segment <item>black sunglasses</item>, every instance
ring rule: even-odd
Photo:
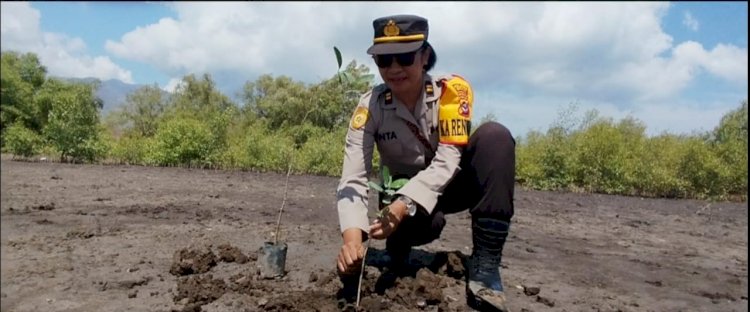
[[[386,68],[392,65],[394,58],[398,64],[404,67],[409,66],[413,64],[415,60],[416,53],[422,49],[416,51],[407,53],[398,54],[394,54],[374,55],[374,60],[378,67],[382,68]]]

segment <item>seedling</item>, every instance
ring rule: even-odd
[[[382,194],[376,216],[382,223],[388,222],[389,206],[393,201],[397,191],[407,183],[410,180],[405,178],[394,180],[390,173],[390,171],[387,166],[382,166],[382,185],[368,180],[368,186]],[[365,266],[365,260],[367,252],[369,248],[370,240],[368,240],[365,249],[365,255],[362,260],[362,266],[361,266],[357,292],[356,307],[359,307],[362,280]]]
[[[388,216],[389,210],[388,205],[390,205],[393,201],[397,191],[407,183],[410,180],[405,178],[394,180],[390,173],[388,166],[383,166],[382,171],[383,180],[382,185],[369,181],[368,186],[382,194],[381,200],[379,206],[384,208],[378,210],[377,216],[381,221]]]

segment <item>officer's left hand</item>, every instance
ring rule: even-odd
[[[391,235],[396,229],[401,221],[407,214],[406,205],[399,201],[397,201],[390,205],[389,206],[389,213],[381,219],[376,219],[370,227],[370,237],[377,239],[384,239]]]

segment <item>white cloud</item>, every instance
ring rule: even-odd
[[[707,71],[717,76],[735,83],[747,86],[748,80],[748,52],[747,48],[739,48],[733,45],[719,44],[708,53],[701,65],[705,67]]]
[[[133,79],[130,71],[124,69],[114,63],[106,56],[97,56],[93,57],[86,54],[86,44],[82,39],[69,37],[63,34],[44,32],[40,30],[40,14],[38,10],[32,8],[28,2],[6,2],[1,2],[0,39],[3,51],[12,50],[23,52],[32,52],[38,55],[42,64],[47,68],[49,74],[53,76],[82,78],[93,77],[104,80],[111,79],[118,79],[124,82],[132,83]]]
[[[526,96],[511,92],[489,92],[478,95],[475,100],[474,121],[477,122],[488,113],[494,114],[499,122],[505,125],[516,136],[526,135],[530,131],[535,130],[545,133],[558,118],[563,110],[572,113],[573,120],[577,126],[588,110],[598,110],[599,116],[611,118],[616,122],[630,116],[646,124],[646,135],[653,136],[666,132],[674,134],[684,133],[688,134],[694,131],[708,131],[716,127],[723,116],[730,111],[739,107],[739,101],[732,101],[730,96],[707,103],[700,103],[694,100],[645,101],[631,107],[622,107],[614,103],[585,101],[574,97],[564,98],[555,98],[542,95],[530,95]]]
[[[680,100],[677,102],[661,102],[647,103],[639,106],[634,115],[640,120],[648,125],[647,129],[648,135],[656,135],[666,132],[674,134],[680,133],[687,134],[694,132],[700,132],[709,131],[718,126],[722,117],[730,111],[739,107],[739,102],[732,102],[710,103],[703,103],[699,106],[686,100]]]
[[[107,41],[106,46],[107,50],[120,57],[149,63],[174,76],[211,71],[230,71],[252,75],[267,73],[291,75],[299,79],[314,80],[332,75],[335,71],[335,65],[328,67],[321,64],[320,59],[330,60],[326,65],[332,64],[332,46],[335,42],[332,37],[337,17],[341,12],[334,10],[327,12],[316,8],[322,5],[313,3],[296,3],[292,5],[231,3],[173,3],[179,19],[163,18],[158,23],[139,28],[125,35],[118,41]],[[322,77],[314,74],[328,72]],[[309,11],[321,11],[314,14]]]
[[[173,78],[169,80],[169,81],[162,89],[165,91],[172,93],[181,85],[182,81],[182,79],[177,78]]]
[[[683,17],[683,22],[682,20],[683,25],[694,32],[699,30],[700,25],[699,21],[695,19],[689,11],[685,11]]]
[[[701,47],[699,52],[713,59],[695,63],[698,59],[680,58],[677,53],[682,45],[673,46],[673,39],[660,28],[661,21],[669,7],[667,3],[440,3],[400,3],[397,9],[390,4],[370,3],[286,3],[282,4],[250,3],[172,3],[179,17],[162,19],[157,23],[135,29],[116,41],[107,41],[106,50],[120,57],[152,64],[172,76],[204,72],[234,72],[238,78],[253,79],[261,74],[287,75],[309,82],[329,77],[336,71],[331,46],[338,45],[347,60],[352,58],[371,66],[371,61],[364,52],[371,42],[371,20],[384,15],[407,12],[428,17],[431,27],[430,39],[439,54],[437,72],[458,72],[477,83],[492,87],[514,86],[554,95],[588,95],[600,100],[616,97],[623,101],[675,96],[696,77],[696,69],[703,68],[710,74],[726,79],[746,81],[747,68],[739,69],[734,64],[741,64],[747,49],[729,45],[707,52]]]
[[[672,107],[688,92],[696,93],[696,83],[702,75],[729,82],[736,88],[733,94],[747,94],[747,48],[729,44],[706,47],[697,42],[677,42],[660,27],[671,5],[661,2],[607,3],[530,2],[524,3],[500,2],[406,2],[398,3],[354,2],[323,3],[303,2],[266,3],[224,2],[220,3],[174,2],[167,4],[177,13],[175,18],[164,18],[153,24],[142,25],[106,43],[106,50],[115,56],[147,64],[172,77],[209,72],[217,81],[217,85],[227,93],[262,74],[285,75],[310,83],[334,76],[337,67],[332,47],[337,45],[346,61],[354,59],[378,73],[365,51],[372,41],[372,19],[383,16],[404,13],[425,16],[430,22],[430,40],[439,55],[434,74],[457,73],[471,81],[478,96],[478,112],[494,112],[500,118],[507,118],[519,128],[547,127],[555,116],[558,106],[577,101],[617,118],[631,114],[659,125],[657,113],[676,112],[664,118],[665,123],[681,129],[690,126],[691,122],[668,122],[668,118],[696,118],[701,108]],[[89,60],[76,66],[94,65],[96,58],[80,57],[87,47],[80,39],[41,33],[38,28],[39,13],[25,5],[6,16],[6,3],[3,3],[3,48],[8,42],[45,51],[62,51],[46,58]],[[31,29],[26,36],[6,36],[12,29]],[[175,77],[162,87],[166,90],[173,90],[181,79]],[[112,63],[108,73],[115,76],[119,68]],[[735,106],[739,98],[730,100],[726,105]],[[662,110],[644,108],[654,104]]]

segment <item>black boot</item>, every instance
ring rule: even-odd
[[[467,303],[473,308],[482,311],[508,311],[499,268],[502,256],[502,250],[508,234],[510,223],[502,220],[483,218],[474,218],[472,224],[472,231],[473,251],[469,263],[470,263],[467,286]]]

